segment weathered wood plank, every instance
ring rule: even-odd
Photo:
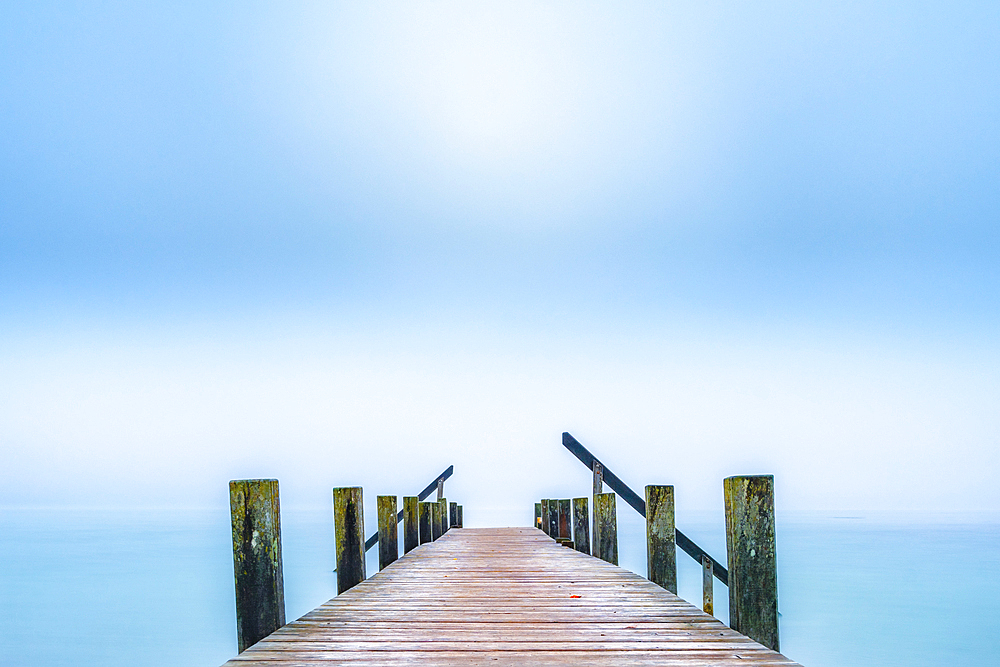
[[[579,552],[561,547],[535,528],[454,530],[409,552],[377,574],[284,627],[228,663],[229,667],[302,667],[324,665],[386,665],[390,667],[421,665],[625,666],[675,665],[679,667],[794,667],[795,663],[725,626],[668,591],[635,574]]]

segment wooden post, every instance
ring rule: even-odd
[[[548,525],[548,535],[554,539],[558,539],[560,537],[559,526],[559,501],[555,499],[550,499],[549,502]]]
[[[442,498],[437,502],[441,507],[441,533],[442,535],[448,531],[450,527],[448,514],[449,510],[448,502],[446,498]]]
[[[431,521],[432,541],[436,541],[443,533],[443,529],[442,510],[440,502],[433,502],[431,505]]]
[[[419,499],[415,496],[406,496],[403,498],[404,530],[404,555],[419,545]]]
[[[340,487],[333,489],[338,594],[345,592],[366,578],[365,563],[365,544],[362,487]]]
[[[600,524],[598,520],[596,496],[603,492],[603,467],[596,459],[593,463],[593,492],[594,502],[592,528],[593,526],[592,547],[592,555],[596,556],[600,553],[599,546],[599,534]]]
[[[377,499],[378,531],[379,559],[379,571],[398,559],[397,496],[380,496]]]
[[[429,502],[419,502],[419,543],[424,544],[433,541],[433,524],[432,507],[433,503]]]
[[[602,493],[595,495],[595,512],[597,519],[594,535],[598,535],[598,549],[596,553],[597,557],[616,566],[618,562],[617,526],[616,505],[615,500],[617,496],[613,493]]]
[[[714,589],[713,564],[711,558],[703,554],[702,559],[703,585],[703,610],[710,615],[714,615]]]
[[[455,502],[451,502],[449,505],[449,515],[450,527],[458,527],[458,521],[457,512],[458,504]]]
[[[775,651],[779,651],[773,481],[772,475],[728,477],[724,480],[729,584],[730,627]]]
[[[436,500],[439,501],[444,497],[444,479],[437,479],[437,486],[436,493],[437,491]]]
[[[540,529],[541,529],[541,502],[539,502],[534,504],[535,511],[534,520],[534,527]]]
[[[647,561],[648,580],[677,595],[677,580],[674,505],[674,487],[649,485],[645,487],[646,505]]]
[[[240,653],[284,625],[285,619],[280,531],[280,517],[278,480],[270,479],[236,480],[229,482],[230,494],[235,585],[238,649]]]
[[[540,529],[544,532],[542,533],[548,534],[548,499],[542,499],[540,505],[541,503],[541,517],[540,515],[541,522]]]
[[[571,508],[571,500],[567,499],[558,500],[558,515],[559,537],[572,539]]]
[[[576,550],[590,555],[589,509],[587,496],[573,499],[573,522],[574,546]]]
[[[459,504],[457,510],[458,521],[457,528],[464,528],[463,515],[463,506]]]

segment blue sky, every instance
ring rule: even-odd
[[[449,463],[456,463],[456,489],[485,506],[518,506],[537,496],[584,493],[587,474],[559,447],[559,432],[569,429],[638,485],[672,481],[697,509],[720,506],[722,475],[774,471],[787,508],[909,507],[913,485],[939,485],[942,497],[916,502],[941,509],[1000,510],[994,483],[1000,426],[997,415],[1000,173],[1000,8],[989,2],[687,3],[249,3],[7,3],[0,11],[0,374],[0,434],[8,454],[0,503],[170,504],[180,483],[192,504],[219,502],[233,476],[279,476],[292,500],[310,504],[341,482],[379,486],[371,459],[399,457],[392,483],[417,488]],[[512,491],[503,484],[524,460],[544,461],[566,490],[548,490],[552,477],[536,469]],[[827,475],[851,481],[817,485]]]

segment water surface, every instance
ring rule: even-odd
[[[217,666],[236,653],[235,611],[228,507],[211,510],[1,510],[0,522],[3,568],[0,577],[0,663],[10,667]],[[993,519],[956,519],[916,522],[903,517],[807,515],[778,516],[779,590],[782,652],[810,667],[927,667],[943,665],[995,667],[1000,661],[1000,523]],[[330,510],[282,510],[282,529],[287,618],[295,619],[336,594]],[[636,514],[619,509],[621,565],[645,575],[644,527]],[[726,554],[721,518],[697,515],[677,525],[720,560]],[[696,603],[700,600],[700,569],[692,559],[678,553],[680,595]],[[726,588],[716,586],[716,615],[727,621]],[[369,573],[375,572],[374,549],[369,555]]]

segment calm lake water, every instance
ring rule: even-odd
[[[0,510],[0,663],[6,667],[95,666],[218,666],[236,653],[235,618],[228,508],[209,511]],[[994,667],[1000,664],[1000,523],[994,518],[946,518],[936,522],[916,522],[897,516],[799,514],[778,517],[779,598],[782,652],[809,667],[889,666],[933,666]],[[286,617],[294,619],[335,595],[331,515],[328,510],[282,510]],[[645,574],[644,535],[640,518],[619,508],[621,565]],[[721,517],[696,516],[688,522],[678,516],[678,527],[717,557],[724,560],[725,541]],[[681,552],[679,559],[680,594],[688,600],[700,601],[700,569]],[[727,621],[726,588],[716,585],[717,616]],[[369,554],[369,573],[378,569]]]

